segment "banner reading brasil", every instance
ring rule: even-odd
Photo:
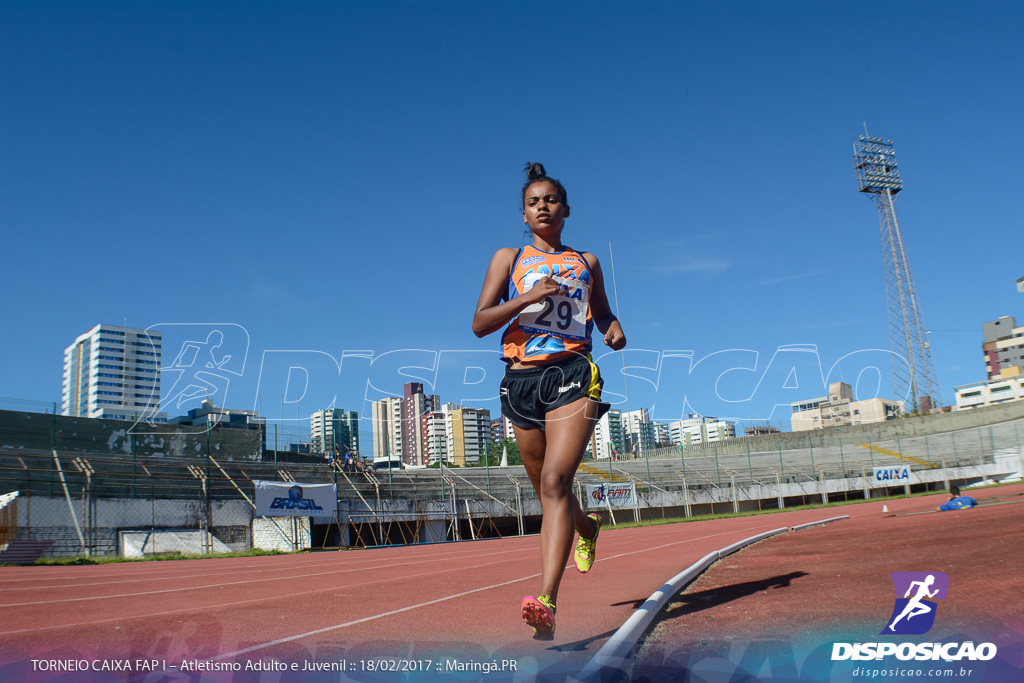
[[[255,480],[255,513],[260,516],[330,516],[336,508],[337,502],[336,484],[303,484],[292,482],[280,482]]]
[[[586,484],[586,499],[588,508],[607,508],[609,505],[614,508],[628,508],[637,506],[635,482],[623,482],[608,484]]]

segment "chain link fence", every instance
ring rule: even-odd
[[[53,540],[49,555],[151,554],[163,551],[204,553],[264,547],[292,550],[307,547],[374,545],[532,533],[539,528],[541,504],[522,466],[344,472],[319,458],[263,459],[259,434],[220,427],[200,434],[166,434],[167,441],[132,445],[117,425],[24,411],[0,411],[0,494],[20,493],[0,511],[0,549],[13,538]],[[584,499],[583,484],[633,482],[637,492],[635,519],[786,507],[797,504],[869,498],[876,495],[946,488],[952,482],[976,481],[1020,470],[1024,417],[998,423],[940,432],[943,420],[932,421],[933,432],[908,436],[893,428],[858,434],[787,434],[775,439],[737,439],[691,451],[675,447],[649,451],[635,459],[584,461],[573,484],[578,497]],[[338,484],[338,508],[328,517],[315,519],[257,518],[252,508],[253,480]],[[874,466],[909,465],[914,477],[908,482],[881,485],[871,477]]]

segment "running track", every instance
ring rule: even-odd
[[[888,502],[888,514],[876,502],[833,508],[632,529],[605,528],[601,535],[597,565],[587,576],[568,568],[561,588],[556,641],[544,643],[533,641],[517,610],[523,595],[536,593],[539,582],[538,537],[281,556],[58,567],[0,567],[0,680],[51,681],[334,680],[414,680],[431,676],[352,672],[358,660],[373,658],[442,662],[449,659],[464,663],[515,660],[518,680],[529,680],[538,674],[557,680],[581,669],[613,632],[664,582],[707,553],[763,531],[849,513],[855,520],[935,507],[945,495]],[[349,662],[349,673],[183,673],[175,669],[150,674],[135,668],[134,661],[160,659],[177,668],[183,661],[238,662]],[[31,664],[30,660],[130,660],[131,672],[46,672]],[[478,680],[480,673],[447,676],[452,680]]]

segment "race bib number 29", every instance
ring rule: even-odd
[[[551,276],[554,281],[562,287],[562,292],[545,299],[524,309],[520,314],[518,320],[520,329],[535,334],[545,334],[569,339],[582,340],[586,339],[586,321],[589,302],[589,289],[588,284],[579,280],[555,276]],[[529,291],[542,276],[537,274],[529,274],[524,283],[525,291]]]

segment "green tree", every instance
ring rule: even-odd
[[[484,458],[480,459],[476,466],[482,467],[488,465],[493,467],[501,464],[502,452],[503,445],[507,450],[507,459],[508,465],[521,465],[522,462],[517,443],[512,439],[507,438],[500,441],[492,441],[488,442],[486,450],[486,463]]]

